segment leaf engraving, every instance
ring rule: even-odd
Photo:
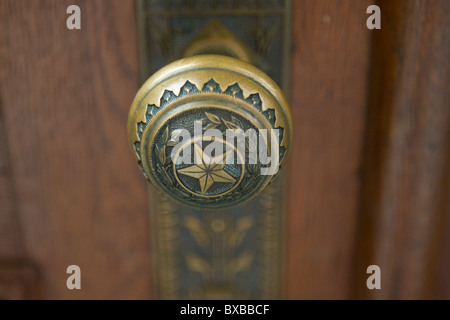
[[[169,134],[169,127],[167,126],[162,136],[162,140],[163,144],[166,144],[168,142]]]
[[[208,123],[208,124],[204,129],[204,130],[215,129],[218,127],[218,124],[214,123],[210,122],[212,123]]]
[[[237,221],[235,229],[231,232],[227,238],[227,241],[230,246],[235,247],[239,245],[240,244],[250,228],[254,225],[254,221],[252,217],[246,216],[241,218]]]
[[[204,277],[210,272],[212,268],[208,262],[204,259],[194,254],[187,254],[186,257],[186,261],[188,269],[194,272],[198,272],[202,274]]]
[[[232,122],[225,120],[223,120],[224,124],[226,125],[228,129],[234,130],[238,130],[241,129],[239,126]]]
[[[243,127],[243,126],[240,120],[233,116],[231,118],[233,123],[238,126],[238,127],[242,129]]]
[[[159,154],[159,158],[160,162],[164,165],[166,162],[166,156],[165,152],[166,150],[166,146],[165,146],[160,150]]]
[[[234,273],[235,274],[248,270],[251,265],[253,261],[253,255],[249,252],[244,252],[239,256],[231,260],[228,265],[230,272]]]
[[[216,124],[220,124],[221,122],[220,118],[217,116],[208,112],[205,112],[205,114],[211,122],[215,123]]]
[[[190,232],[190,233],[195,240],[201,247],[205,247],[208,243],[209,238],[208,233],[204,228],[200,220],[191,216],[187,216],[184,221],[184,224]]]

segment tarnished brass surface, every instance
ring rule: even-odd
[[[283,250],[284,234],[284,196],[286,192],[284,178],[287,172],[283,170],[263,192],[243,206],[235,206],[227,209],[201,210],[175,204],[170,198],[150,188],[149,193],[151,208],[150,222],[151,226],[151,240],[153,256],[154,294],[159,299],[281,299],[283,290],[284,254]]]
[[[220,21],[213,19],[194,40],[189,44],[184,53],[184,57],[188,57],[205,54],[219,54],[233,57],[246,62],[254,64],[255,59],[252,55],[251,50],[228,30]]]
[[[161,185],[158,191],[149,183],[149,221],[152,252],[154,297],[158,299],[278,299],[283,297],[284,225],[287,168],[284,168],[259,195],[244,203],[223,209],[205,203],[203,207],[188,205],[175,201]],[[240,0],[183,1],[173,0],[136,0],[141,74],[142,82],[173,61],[186,57],[203,54],[219,54],[237,58],[250,63],[263,71],[288,94],[290,86],[291,0],[254,1]],[[194,81],[183,76],[192,66],[180,66],[178,73],[160,72],[160,88],[156,81],[141,98],[154,94],[152,110],[161,112],[178,100],[180,104],[171,107],[174,112],[189,100],[192,106],[202,107],[208,99],[193,104],[194,95],[210,93],[202,82],[213,78],[214,82],[208,83],[210,89],[216,89],[212,106],[226,106],[204,112],[200,115],[184,113],[177,120],[202,119],[204,127],[223,129],[227,126],[249,128],[255,124],[263,126],[269,122],[265,116],[261,120],[261,113],[275,107],[271,104],[278,96],[261,99],[261,112],[234,112],[247,109],[249,96],[256,93],[249,91],[264,85],[258,82],[259,73],[244,73],[245,68],[219,79],[212,75],[218,70],[211,69],[210,76]],[[167,162],[167,153],[160,153],[164,148],[161,142],[168,138],[167,145],[174,144],[161,117],[158,125],[163,126],[159,140],[154,138],[159,149],[152,151],[147,139],[147,153],[141,151],[141,137],[150,132],[149,126],[153,126],[154,115],[146,115],[147,109],[135,114],[131,129],[130,143],[143,169],[142,156],[148,157],[153,151],[154,161]],[[177,181],[186,182],[191,178],[191,188],[197,182],[196,191],[201,195],[210,192],[221,183],[211,183],[208,175],[197,175],[206,167],[180,168],[186,175],[173,176],[173,163],[167,163],[166,168],[171,182]],[[229,183],[228,196],[237,191],[242,172],[239,168],[235,168],[234,183]],[[169,104],[160,99],[169,74],[179,82],[171,80],[168,95]],[[219,180],[229,181],[229,167],[218,167]],[[236,63],[229,63],[221,59],[225,70],[230,71]],[[284,130],[285,147],[289,147],[290,135]],[[243,83],[248,83],[248,78],[255,80],[252,86],[241,87]],[[239,84],[232,81],[236,75],[241,75]],[[190,193],[185,186],[180,186],[179,191]],[[203,190],[199,180],[194,176],[203,177]],[[241,184],[249,181],[242,176]],[[143,100],[140,108],[147,108]],[[242,96],[236,95],[242,89]],[[177,119],[168,117],[169,121]]]
[[[153,73],[169,63],[187,56],[202,54],[219,54],[231,56],[249,62],[265,72],[287,93],[289,92],[290,72],[291,16],[292,12],[291,0],[203,0],[199,1],[173,0],[137,0],[137,12],[140,60],[142,78],[143,82]],[[205,34],[209,40],[205,41]]]
[[[130,110],[128,122],[128,138],[137,160],[146,177],[157,189],[178,202],[191,206],[202,208],[220,208],[232,206],[251,199],[265,189],[275,175],[262,175],[261,170],[265,165],[259,161],[255,164],[250,164],[247,152],[243,154],[234,146],[230,146],[236,159],[240,157],[244,164],[237,163],[229,164],[226,160],[231,155],[227,152],[214,155],[224,160],[221,165],[217,165],[204,152],[207,145],[215,139],[203,136],[207,129],[218,129],[224,137],[227,129],[257,130],[264,129],[278,129],[279,151],[279,162],[280,168],[285,161],[292,140],[292,120],[289,106],[282,91],[274,81],[259,69],[243,61],[229,57],[217,55],[201,55],[179,60],[166,66],[154,74],[146,81],[138,92]],[[192,142],[180,148],[192,148],[194,159],[204,159],[200,163],[180,164],[176,161],[179,151],[172,157],[172,151],[177,143],[177,133],[183,129],[187,129],[193,137]],[[194,136],[195,121],[201,121],[201,137]],[[269,150],[273,141],[268,138],[264,141]]]

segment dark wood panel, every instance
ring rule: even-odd
[[[431,298],[448,298],[448,288],[441,287],[441,294],[437,291],[439,283],[448,283],[448,246],[443,246],[442,238],[446,219],[450,218],[449,196],[450,150],[450,92],[448,88],[450,81],[450,1],[389,1],[379,1],[382,12],[382,30],[376,32],[374,37],[370,99],[364,163],[364,178],[361,201],[361,216],[356,274],[363,275],[355,284],[356,298],[406,299]],[[366,277],[365,270],[369,264],[378,264],[381,269],[381,290],[368,291],[365,286]]]
[[[450,267],[450,211],[450,196],[447,195],[447,204],[443,203],[443,209],[447,208],[446,214],[445,221],[443,225],[444,233],[444,237],[443,241],[441,245],[441,250],[440,254],[441,256],[439,268],[437,289],[436,293],[436,297],[443,299],[450,300],[450,277],[449,273]],[[448,177],[450,169],[447,169],[447,186],[444,186],[445,190],[447,190],[447,194],[450,194],[450,177]],[[450,159],[448,159],[448,163],[450,163]]]
[[[24,260],[16,259],[12,260],[0,260],[0,299],[2,300],[37,299],[41,297],[39,282],[40,279],[39,274],[35,266]]]
[[[11,172],[16,187],[17,209],[23,229],[26,254],[35,262],[43,276],[42,297],[63,299],[82,298],[148,298],[151,290],[149,253],[146,210],[146,184],[132,158],[126,139],[126,122],[129,106],[138,87],[138,69],[134,1],[111,0],[81,1],[28,0],[24,1],[5,0],[0,3],[0,96],[10,152]],[[82,291],[69,291],[66,287],[66,267],[73,264],[80,265],[82,273]],[[82,12],[82,30],[69,31],[66,27],[66,8],[72,4],[80,5]]]
[[[294,142],[290,162],[288,233],[287,297],[293,299],[303,298],[342,299],[349,297],[351,280],[353,276],[351,268],[354,250],[360,181],[359,173],[363,143],[367,98],[371,37],[371,32],[366,29],[366,10],[371,1],[306,1],[293,1],[292,105],[295,128]]]
[[[0,104],[0,261],[6,259],[17,259],[22,257],[23,251],[21,236],[15,204],[14,189],[11,175],[8,154],[8,149],[6,135],[6,131],[4,127],[1,106]]]

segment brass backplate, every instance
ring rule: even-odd
[[[283,268],[284,204],[286,168],[284,168],[269,186],[258,196],[243,205],[224,209],[200,210],[175,203],[150,186],[149,191],[152,253],[154,264],[153,270],[156,299],[282,299]],[[290,50],[290,1],[274,0],[176,0],[170,1],[156,0],[137,0],[137,11],[142,81],[172,61],[197,52],[206,53],[199,38],[216,33],[231,44],[239,43],[235,50],[228,45],[221,49],[222,41],[217,42],[219,53],[234,56],[250,62],[267,73],[288,95]]]
[[[143,80],[167,64],[183,57],[190,44],[214,21],[218,22],[235,37],[248,47],[252,56],[253,64],[266,73],[288,94],[291,33],[291,0],[137,0],[137,10],[141,68]]]

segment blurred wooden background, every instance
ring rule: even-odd
[[[293,0],[292,79],[292,107],[295,124],[294,146],[290,158],[286,279],[285,297],[289,299],[450,299],[450,33],[450,2],[446,0],[383,0],[377,1]],[[151,262],[148,228],[146,183],[133,159],[126,142],[126,120],[129,107],[139,85],[139,72],[134,1],[112,0],[1,0],[0,5],[0,298],[82,299],[147,299],[152,297]],[[66,28],[66,8],[73,3],[82,8],[82,30],[70,31]],[[73,264],[80,265],[82,272],[82,291],[66,289],[66,267]],[[366,8],[372,4],[380,5],[382,14],[382,30],[366,29]],[[382,290],[366,289],[366,267],[372,264],[380,265]]]

